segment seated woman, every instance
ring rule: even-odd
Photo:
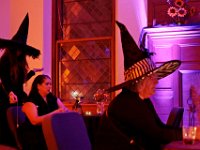
[[[116,22],[120,29],[121,35],[122,46],[124,54],[125,82],[110,88],[105,91],[112,92],[116,90],[123,89],[110,103],[106,111],[103,115],[99,129],[95,139],[95,150],[160,150],[164,144],[170,143],[171,141],[182,140],[182,128],[174,128],[170,126],[165,125],[160,119],[153,104],[150,99],[153,95],[156,89],[157,83],[158,85],[158,80],[163,78],[172,73],[180,66],[181,62],[178,60],[173,60],[166,62],[160,66],[156,66],[151,57],[152,54],[146,49],[140,49],[135,42],[124,25],[120,22]]]
[[[51,93],[51,86],[52,88],[50,76],[46,75],[38,75],[33,82],[31,90],[27,100],[26,101],[22,107],[22,111],[24,112],[26,116],[26,120],[23,124],[19,129],[19,135],[21,136],[21,140],[23,147],[23,149],[27,150],[35,149],[33,150],[39,149],[46,150],[47,148],[43,134],[41,124],[44,118],[48,116],[56,113],[68,111],[68,110],[61,101],[60,99],[55,96]]]

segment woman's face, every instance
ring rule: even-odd
[[[143,80],[141,82],[138,88],[139,94],[143,95],[143,98],[148,98],[152,96],[155,92],[155,89],[158,82],[157,75],[155,74],[153,74],[147,77]]]
[[[51,93],[52,84],[50,79],[49,78],[45,78],[43,83],[42,84],[38,84],[38,91],[41,95],[46,96],[50,91]]]

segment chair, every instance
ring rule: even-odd
[[[22,124],[25,120],[25,115],[22,111],[21,108],[22,110],[21,106],[12,106],[8,108],[7,111],[7,116],[8,124],[13,135],[14,136],[17,148],[21,150],[22,148],[22,146],[19,139],[17,132],[17,127]]]
[[[184,108],[180,107],[176,107],[172,108],[172,109],[170,113],[166,124],[174,127],[180,127],[181,122],[183,117]]]
[[[75,112],[68,112],[64,113],[59,113],[49,116],[44,119],[42,123],[42,127],[45,139],[48,149],[49,150],[91,150],[91,144],[88,135],[86,127],[83,119],[81,115]]]

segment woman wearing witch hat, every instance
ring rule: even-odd
[[[24,19],[17,32],[12,38],[11,40],[4,39],[0,39],[0,50],[3,50],[3,54],[0,59],[0,121],[1,119],[0,126],[0,143],[7,144],[11,143],[12,137],[9,136],[9,129],[7,124],[6,113],[7,108],[12,105],[20,105],[24,102],[23,101],[27,96],[23,89],[23,84],[35,74],[35,71],[40,71],[43,69],[36,69],[29,71],[28,65],[26,60],[26,56],[29,56],[33,58],[33,59],[37,58],[40,54],[39,50],[30,46],[26,44],[27,40],[29,21],[28,13]]]
[[[165,77],[173,72],[180,66],[181,62],[178,60],[174,60],[166,62],[162,65],[160,67],[156,67],[154,63],[151,59],[151,54],[145,49],[139,49],[135,42],[124,25],[121,23],[117,22],[121,32],[121,37],[123,52],[124,54],[125,82],[106,90],[108,92],[112,92],[119,89],[123,90],[113,99],[109,105],[107,110],[102,117],[101,124],[99,128],[99,131],[96,137],[95,150],[141,150],[139,149],[148,150],[157,150],[161,149],[161,144],[166,144],[174,140],[178,140],[182,139],[182,128],[174,128],[166,125],[162,122],[158,116],[150,99],[149,98],[154,94],[156,85],[157,85],[159,79]]]

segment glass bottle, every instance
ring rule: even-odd
[[[74,104],[72,108],[72,110],[75,110],[73,111],[80,113],[78,114],[83,114],[83,110],[81,104],[80,105],[81,101],[81,98],[80,97],[76,97],[75,103]]]
[[[187,98],[187,103],[189,108],[189,112],[188,116],[189,114],[188,119],[189,119],[188,122],[189,120],[188,125],[191,126],[195,126],[195,106],[192,100],[191,95],[191,93],[188,99]]]

